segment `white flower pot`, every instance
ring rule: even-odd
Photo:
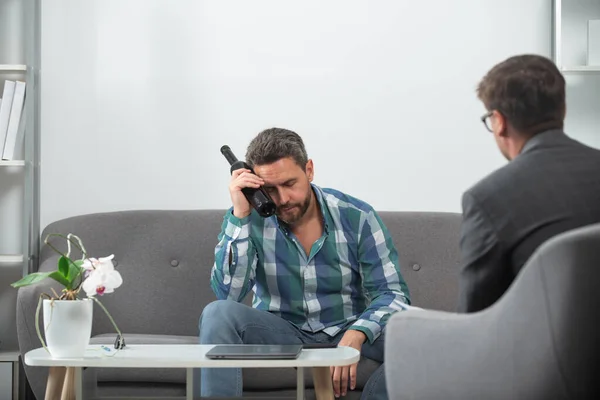
[[[49,350],[53,358],[80,358],[84,356],[85,349],[89,344],[92,328],[93,302],[91,299],[77,300],[55,300],[53,301],[44,299],[43,302],[43,320],[46,343]]]

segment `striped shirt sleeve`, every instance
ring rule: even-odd
[[[219,300],[228,299],[241,302],[254,285],[257,260],[257,253],[250,237],[251,216],[240,219],[233,215],[232,208],[225,215],[221,231],[218,237],[218,243],[215,249],[215,261],[211,273],[210,285]]]
[[[370,304],[349,329],[361,330],[366,336],[371,344],[379,337],[389,318],[393,313],[406,309],[410,303],[407,286],[400,273],[398,254],[393,244],[392,239],[387,229],[375,211],[364,214],[359,233],[359,252],[360,272],[364,291],[369,299]]]

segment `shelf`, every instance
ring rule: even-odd
[[[1,255],[0,253],[0,264],[14,264],[21,263],[25,260],[24,259],[23,255]]]
[[[27,66],[26,65],[12,64],[0,64],[0,71],[25,71],[27,70]]]
[[[572,66],[570,67],[563,67],[562,66],[561,71],[565,73],[600,73],[600,66]]]
[[[17,351],[4,350],[0,350],[0,362],[15,362],[19,360],[19,356],[21,354]]]
[[[21,160],[14,160],[8,161],[0,160],[0,167],[7,166],[5,167],[20,166],[25,166],[25,161]]]
[[[600,74],[600,66],[596,65],[591,66],[585,65],[565,66],[563,56],[563,3],[575,3],[575,2],[563,0],[553,0],[552,25],[552,56],[553,60],[562,73],[569,74]]]

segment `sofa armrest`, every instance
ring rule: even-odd
[[[544,312],[532,313],[542,299],[537,299],[527,304],[521,304],[519,312],[499,303],[483,311],[469,314],[460,314],[436,311],[408,311],[395,314],[388,322],[385,347],[386,382],[390,398],[464,400],[474,399],[501,400],[512,398],[540,399],[553,398],[557,399],[568,398],[563,385],[563,377],[558,367],[552,343],[552,336],[548,328],[548,319]]]
[[[386,381],[390,398],[415,399],[464,399],[487,398],[477,394],[479,385],[486,385],[477,374],[472,372],[478,361],[486,358],[479,346],[484,328],[479,318],[464,314],[459,314],[437,311],[412,310],[395,314],[388,323],[386,329],[385,349]]]

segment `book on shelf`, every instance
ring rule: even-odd
[[[20,144],[23,133],[25,121],[23,117],[23,112],[25,96],[26,83],[21,81],[16,81],[10,114],[2,156],[2,160],[6,160],[8,161],[13,160],[17,146]]]
[[[4,84],[4,88],[2,97],[3,101],[0,104],[0,156],[3,151],[8,128],[12,104],[16,83],[16,81],[6,80]]]

